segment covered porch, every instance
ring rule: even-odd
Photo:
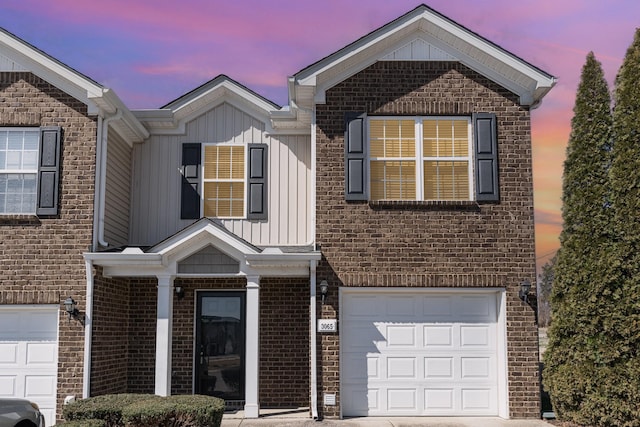
[[[257,418],[260,412],[260,388],[277,388],[277,378],[272,381],[261,370],[261,345],[283,348],[278,334],[294,336],[296,341],[289,344],[303,348],[309,363],[299,371],[306,374],[309,405],[315,406],[315,312],[316,266],[321,253],[309,247],[259,248],[239,238],[212,220],[202,219],[151,248],[126,247],[115,251],[86,253],[87,273],[87,330],[89,349],[85,348],[85,395],[90,396],[92,375],[100,375],[99,366],[92,370],[91,342],[99,343],[98,335],[93,340],[92,331],[98,334],[103,325],[98,310],[93,325],[93,310],[105,309],[105,290],[112,287],[116,293],[119,282],[127,281],[132,308],[138,298],[149,300],[155,296],[155,314],[153,392],[159,395],[171,395],[172,391],[213,394],[213,373],[198,371],[199,356],[218,355],[217,362],[233,360],[232,353],[242,360],[240,376],[242,381],[237,398],[229,399],[241,404],[246,418]],[[203,340],[223,329],[211,322],[225,322],[225,331],[242,329],[242,345],[230,344],[235,341],[228,338],[226,346]],[[128,320],[127,331],[135,329],[149,333],[150,324],[139,315],[137,320]],[[270,362],[263,357],[262,364],[271,370]],[[212,332],[204,331],[203,318]],[[132,340],[131,348],[138,346],[138,340]],[[144,341],[145,332],[140,332],[140,341]],[[205,382],[209,374],[209,385]],[[239,310],[230,307],[235,304]]]

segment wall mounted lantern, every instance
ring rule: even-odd
[[[85,324],[85,315],[81,314],[77,307],[75,300],[70,296],[64,301],[65,310],[69,316],[69,322],[72,318],[78,321],[84,326]]]
[[[184,288],[180,286],[176,286],[175,289],[176,296],[177,296],[179,300],[183,299],[185,295],[185,293]]]
[[[329,285],[327,281],[326,280],[322,280],[320,284],[320,287],[321,301],[323,305],[325,301],[325,297],[326,297],[328,293]]]
[[[519,295],[520,299],[526,303],[528,303],[529,302],[528,298],[531,287],[531,284],[529,280],[524,280],[520,285]]]

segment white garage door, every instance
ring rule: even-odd
[[[58,305],[50,306],[0,306],[0,397],[18,397],[28,399],[38,404],[45,417],[47,426],[55,424],[57,369],[58,316],[59,310]]]
[[[383,291],[355,292],[344,291],[342,296],[341,333],[341,381],[343,416],[407,415],[456,416],[498,415],[497,322],[497,293],[457,293],[401,292],[391,293]]]

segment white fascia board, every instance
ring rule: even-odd
[[[409,18],[378,34],[373,34],[354,43],[349,49],[330,61],[320,62],[317,66],[303,72],[295,79],[298,85],[317,86],[314,97],[315,103],[325,103],[325,91],[343,80],[369,66],[399,46],[395,42],[382,50],[376,49],[376,45],[389,38],[415,26],[415,31],[408,31],[409,36],[402,36],[403,41],[419,32],[427,36],[422,38],[436,47],[459,59],[462,63],[496,82],[519,96],[522,105],[531,105],[540,100],[556,83],[556,79],[504,50],[486,41],[479,36],[445,18],[424,10],[419,14]],[[485,65],[481,58],[472,58],[438,38],[432,27],[435,27],[480,50],[483,54],[500,62],[531,80],[531,87],[525,87]],[[353,56],[365,53],[365,58],[352,66],[342,70],[328,80],[318,84],[320,76]],[[366,50],[372,50],[371,54],[366,57]]]
[[[211,244],[236,259],[242,259],[245,255],[258,253],[255,249],[238,239],[235,239],[228,233],[215,226],[211,222],[201,220],[188,227],[181,232],[153,247],[147,252],[159,254],[164,258],[183,253],[187,256],[202,248],[202,243]]]
[[[84,253],[83,255],[86,261],[91,261],[96,265],[105,267],[110,266],[124,266],[128,265],[135,266],[162,266],[162,258],[159,254],[149,253],[128,253],[124,252],[100,252]]]
[[[82,102],[91,107],[90,99],[102,96],[103,91],[103,87],[85,76],[55,60],[51,57],[4,32],[0,30],[0,45],[4,45],[5,48],[3,54],[17,63],[21,64],[24,68]],[[97,111],[90,108],[90,114],[97,114]]]
[[[121,119],[130,130],[131,134],[135,136],[135,140],[126,142],[140,142],[149,137],[149,133],[147,130],[122,101],[113,90],[106,88],[104,90],[102,99],[112,106],[113,110],[111,113],[118,111],[122,113],[122,119]]]

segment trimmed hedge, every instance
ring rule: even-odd
[[[212,397],[200,395],[187,395],[163,397],[145,394],[116,394],[99,396],[76,401],[63,407],[63,417],[68,421],[57,426],[71,427],[81,425],[89,427],[156,427],[160,426],[183,427],[199,427],[220,426],[224,409],[224,400]],[[97,420],[101,424],[92,424]]]
[[[105,421],[96,419],[86,419],[84,420],[69,421],[58,423],[53,427],[106,427],[107,425]]]

